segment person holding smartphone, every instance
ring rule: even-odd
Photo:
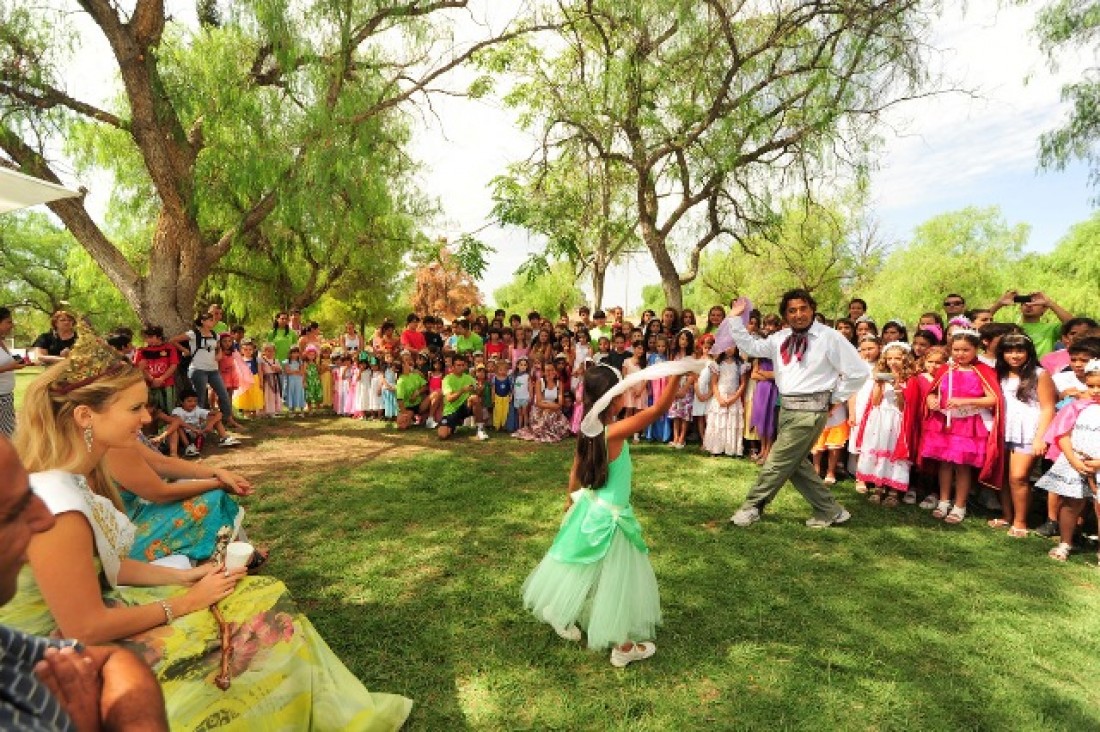
[[[990,316],[995,315],[1000,308],[1015,305],[1020,306],[1020,327],[1035,345],[1037,354],[1041,358],[1049,352],[1054,351],[1061,335],[1062,324],[1072,319],[1074,315],[1061,307],[1042,292],[1034,292],[1027,294],[1021,294],[1015,288],[1007,291],[990,307]],[[1059,318],[1058,324],[1041,320],[1049,309]]]
[[[5,307],[0,307],[0,434],[10,438],[14,434],[15,422],[14,397],[15,383],[15,372],[25,367],[25,361],[21,356],[11,353],[6,346],[6,341],[10,336],[14,326],[12,311]]]

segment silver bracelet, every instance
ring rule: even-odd
[[[166,600],[160,600],[158,601],[161,606],[164,612],[166,619],[166,624],[171,624],[174,620],[174,614],[170,605]]]

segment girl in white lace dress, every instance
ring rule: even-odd
[[[713,455],[741,456],[743,452],[744,414],[743,398],[747,381],[744,377],[747,369],[735,346],[731,346],[718,356],[716,363],[709,368],[711,375],[710,399],[708,403],[707,426],[702,448]]]

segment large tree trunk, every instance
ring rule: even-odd
[[[658,270],[666,300],[666,306],[674,308],[678,311],[683,308],[682,287],[679,273],[667,249],[666,241],[651,223],[643,219],[641,228],[644,241]]]
[[[177,334],[189,328],[196,314],[197,300],[200,287],[210,271],[210,267],[203,257],[204,243],[195,239],[194,227],[171,216],[162,210],[158,220],[151,250],[148,272],[141,282],[140,298],[133,308],[143,322],[163,326],[168,333]]]

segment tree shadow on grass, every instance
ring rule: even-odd
[[[404,693],[416,699],[410,729],[1071,729],[1098,728],[1096,662],[1086,641],[1098,624],[1071,620],[1094,616],[1098,601],[1080,586],[1090,578],[1081,567],[1053,567],[1036,542],[1011,542],[975,523],[948,529],[912,507],[887,512],[839,491],[855,517],[848,528],[814,532],[801,525],[810,510],[792,488],[783,490],[764,521],[746,530],[725,529],[725,519],[747,489],[756,470],[733,461],[680,460],[671,471],[659,450],[639,450],[636,505],[650,544],[667,615],[657,658],[621,672],[610,669],[605,652],[595,653],[564,642],[522,609],[519,587],[548,547],[560,520],[571,446],[490,446],[456,440],[407,458],[399,451],[384,451],[368,463],[308,467],[305,500],[273,495],[257,508],[260,531],[281,543],[268,571],[285,579],[335,650],[372,689]]]

